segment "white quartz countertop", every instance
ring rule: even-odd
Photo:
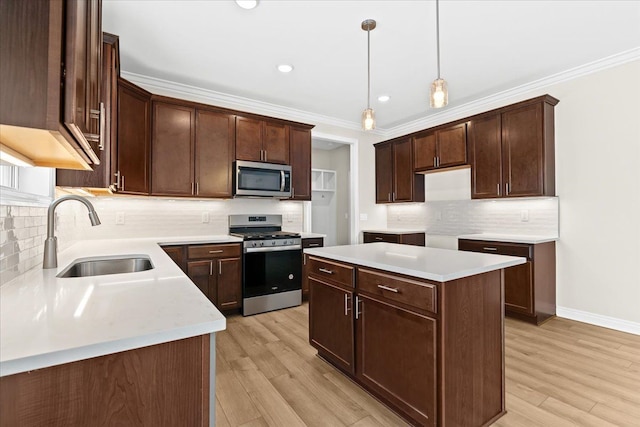
[[[309,232],[299,232],[300,235],[302,239],[311,238],[326,238],[326,234],[315,233]]]
[[[8,375],[210,333],[226,329],[226,319],[157,244],[216,243],[234,242],[242,240],[228,236],[198,236],[194,237],[179,237],[80,241],[58,254],[58,268],[45,270],[38,267],[0,287],[0,376]],[[55,276],[77,258],[131,254],[148,255],[154,265],[153,269],[141,272],[77,278],[59,278]]]
[[[458,235],[458,239],[482,240],[486,241],[505,242],[535,244],[544,243],[558,240],[558,236],[540,235],[523,235],[503,234],[483,233],[481,234]]]
[[[382,229],[366,229],[361,231],[364,232],[375,233],[392,234],[396,234],[400,235],[401,234],[424,233],[425,233],[425,229],[396,229],[392,228],[384,229],[380,228]]]
[[[303,250],[306,254],[319,256],[334,260],[440,282],[444,282],[526,263],[526,258],[425,247],[378,242],[366,244],[307,249]]]

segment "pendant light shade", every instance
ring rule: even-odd
[[[362,114],[362,130],[369,131],[375,129],[375,113],[370,106],[370,94],[371,90],[370,77],[370,31],[376,28],[376,20],[368,19],[362,22],[361,27],[363,30],[367,31],[367,97],[367,107]]]
[[[448,101],[448,96],[447,83],[442,79],[438,78],[432,82],[430,92],[430,108],[441,108],[447,105]]]
[[[367,131],[375,129],[375,113],[372,108],[368,108],[363,111],[362,116],[362,126],[363,130]]]
[[[437,79],[432,82],[430,92],[430,108],[442,108],[448,104],[448,90],[446,81],[440,77],[440,53],[439,30],[439,0],[436,0],[436,29],[437,51]]]

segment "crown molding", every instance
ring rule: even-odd
[[[541,93],[550,86],[640,59],[640,48],[635,48],[598,60],[486,97],[390,128],[378,128],[366,133],[389,138],[404,135],[476,114],[508,104],[519,101],[537,91]],[[121,71],[123,77],[155,94],[189,100],[237,110],[311,124],[323,124],[363,132],[359,123],[243,97],[130,72]]]
[[[391,138],[408,134],[486,111],[516,102],[532,96],[532,92],[538,91],[542,96],[544,89],[554,85],[631,62],[640,59],[640,48],[635,48],[582,65],[556,74],[507,90],[434,114],[383,130],[386,137]]]
[[[239,96],[198,87],[184,84],[131,72],[122,71],[121,76],[154,94],[182,99],[232,109],[299,122],[313,124],[324,124],[358,131],[362,130],[359,123],[287,107]],[[381,131],[371,133],[383,135]]]

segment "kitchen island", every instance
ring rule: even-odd
[[[310,249],[306,250],[305,278],[310,288],[309,339],[320,355],[415,426],[487,426],[505,413],[504,394],[504,360],[503,269],[524,263],[523,258],[385,243]]]
[[[226,328],[226,319],[157,244],[218,243],[240,242],[237,238],[226,236],[156,238],[99,240],[76,242],[58,255],[58,268],[44,270],[37,267],[0,288],[0,425],[135,425],[213,425],[215,403],[215,333]],[[149,257],[153,268],[145,271],[84,277],[61,278],[57,277],[70,263],[79,258],[98,256],[118,257],[132,254]]]

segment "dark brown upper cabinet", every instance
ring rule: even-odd
[[[28,158],[40,166],[89,170],[91,164],[100,164],[99,151],[104,148],[102,137],[105,120],[101,100],[101,58],[102,52],[101,1],[52,0],[48,1],[1,1],[0,6],[0,25],[3,34],[0,38],[0,93],[0,142]]]
[[[143,89],[121,78],[118,79],[117,152],[116,190],[120,193],[142,195],[148,195],[150,191],[150,140],[151,94]]]
[[[292,170],[292,176],[291,180],[292,184],[292,200],[311,200],[311,153],[312,149],[311,140],[311,130],[307,128],[290,127],[290,159]]]
[[[103,132],[103,138],[104,150],[98,152],[101,164],[93,166],[93,171],[56,169],[56,185],[68,187],[81,187],[98,194],[111,190],[115,190],[115,176],[117,165],[117,116],[118,94],[119,58],[119,47],[118,36],[103,32],[101,97],[104,107],[105,118]]]
[[[375,145],[376,203],[419,202],[424,201],[424,175],[415,175],[413,167],[413,146],[411,137],[406,137],[401,139],[386,142]]]
[[[234,155],[234,133],[235,119],[234,115],[211,110],[196,108],[192,104],[176,100],[168,101],[153,101],[152,168],[152,194],[166,196],[219,197],[232,197],[232,166]]]
[[[472,170],[472,198],[551,196],[555,195],[554,115],[553,107],[560,101],[547,95],[510,106],[473,119],[469,122],[469,160]]]
[[[235,140],[236,159],[239,160],[274,163],[285,164],[289,164],[289,126],[275,122],[238,116],[236,118],[236,142]]]
[[[463,165],[467,164],[467,155],[466,151],[467,137],[466,123],[462,123],[456,125],[440,129],[424,134],[418,134],[413,138],[414,150],[414,171],[420,172]]]

